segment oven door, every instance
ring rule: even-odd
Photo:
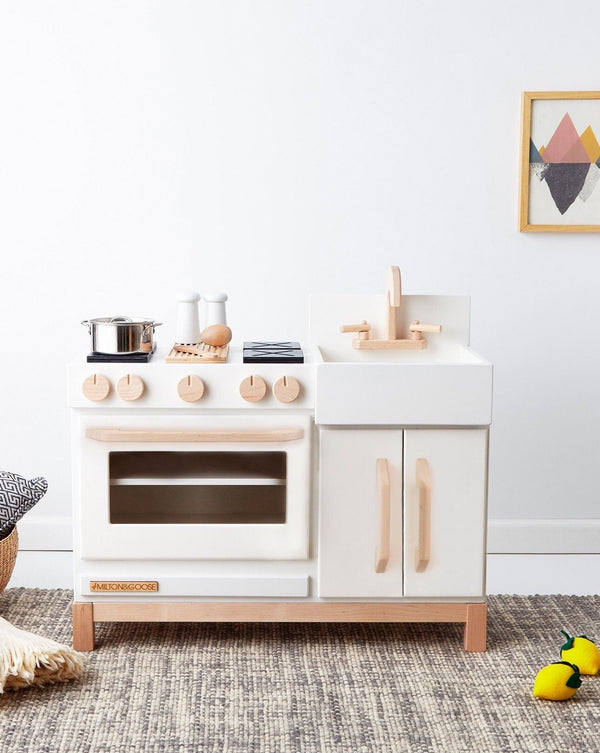
[[[78,437],[75,462],[75,544],[83,559],[196,559],[304,559],[308,558],[311,475],[312,417],[303,415],[245,416],[133,416],[87,415],[77,417],[74,437]]]

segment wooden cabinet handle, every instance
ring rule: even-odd
[[[424,458],[419,458],[416,462],[416,474],[418,494],[418,543],[415,552],[415,568],[416,572],[421,573],[425,571],[429,563],[430,557],[431,535],[431,478],[428,460]]]
[[[378,497],[378,543],[376,548],[375,567],[375,573],[381,573],[385,572],[389,560],[390,552],[390,476],[388,460],[384,458],[378,458],[376,462],[376,474]]]

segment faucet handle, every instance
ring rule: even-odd
[[[364,319],[361,323],[357,324],[353,324],[341,325],[340,332],[344,333],[353,332],[357,332],[359,335],[359,339],[369,339],[369,334],[371,329],[371,325]]]
[[[414,320],[409,326],[410,334],[410,338],[416,340],[422,339],[422,333],[426,332],[429,333],[438,333],[442,331],[442,326],[438,324],[430,324],[422,323],[418,320]]]

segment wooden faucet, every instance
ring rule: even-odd
[[[409,339],[398,339],[396,322],[397,312],[400,307],[402,298],[401,287],[401,277],[399,267],[391,266],[388,271],[385,299],[386,311],[386,335],[384,339],[370,339],[371,326],[364,320],[359,324],[341,325],[340,332],[358,332],[358,337],[353,340],[353,347],[357,349],[380,350],[403,349],[423,349],[427,347],[427,339],[423,337],[423,332],[441,332],[441,325],[433,324],[424,324],[417,320],[413,321],[409,328]]]

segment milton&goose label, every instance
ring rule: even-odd
[[[91,580],[89,586],[91,592],[118,593],[141,593],[158,592],[158,581],[107,581]]]

